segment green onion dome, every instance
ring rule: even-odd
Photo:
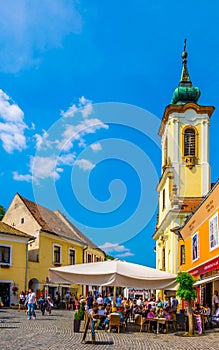
[[[183,58],[182,64],[183,64],[180,82],[178,87],[175,90],[172,97],[171,104],[177,104],[175,105],[185,104],[190,102],[197,103],[201,93],[198,87],[194,87],[192,84],[188,71],[187,64],[187,58],[188,54],[185,50],[186,46],[186,40],[185,38],[184,50],[182,54],[182,60]]]

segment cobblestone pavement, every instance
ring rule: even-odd
[[[12,349],[21,350],[41,349],[42,350],[74,350],[78,349],[117,350],[141,350],[145,349],[156,350],[164,350],[168,349],[177,350],[218,350],[219,344],[219,329],[206,331],[204,335],[192,337],[185,337],[177,336],[175,331],[167,334],[156,334],[144,332],[141,333],[131,325],[126,331],[122,330],[120,334],[111,332],[110,334],[100,330],[96,331],[96,345],[91,345],[91,335],[89,330],[87,335],[85,344],[81,344],[83,332],[79,333],[74,333],[73,328],[73,315],[72,311],[58,310],[52,310],[52,315],[47,314],[43,317],[37,309],[37,316],[36,320],[28,320],[26,314],[22,311],[11,309],[0,309],[0,350]]]

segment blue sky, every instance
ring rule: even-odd
[[[165,106],[169,104],[174,90],[178,86],[181,70],[181,55],[184,39],[187,38],[188,66],[193,85],[201,89],[200,105],[214,105],[216,109],[211,119],[210,144],[211,179],[214,183],[218,178],[218,139],[219,43],[218,29],[219,17],[219,6],[217,1],[186,1],[182,3],[174,1],[125,1],[21,0],[0,1],[0,48],[0,152],[1,158],[0,181],[0,203],[7,209],[16,192],[51,209],[59,209],[67,215],[74,224],[110,254],[128,261],[155,266],[154,243],[151,237],[154,232],[157,210],[157,200],[156,185],[161,173],[160,141],[157,133]]]

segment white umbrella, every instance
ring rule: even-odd
[[[167,289],[176,283],[176,275],[145,266],[114,259],[107,261],[82,264],[71,265],[55,268],[49,268],[51,282],[64,283],[66,282],[74,284],[105,286],[114,286],[134,288],[159,289]]]

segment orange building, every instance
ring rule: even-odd
[[[198,298],[203,304],[207,303],[211,307],[213,294],[215,290],[219,290],[219,230],[218,226],[219,206],[219,179],[211,190],[210,190],[208,194],[193,212],[187,219],[182,227],[179,229],[180,233],[179,243],[180,271],[186,271],[192,274],[197,280],[195,284],[199,292]]]

